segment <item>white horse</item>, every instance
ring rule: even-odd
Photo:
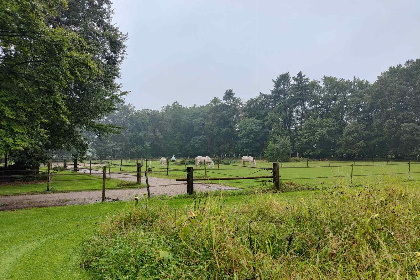
[[[163,157],[161,157],[160,161],[161,167],[164,167],[167,161],[167,158]]]
[[[172,162],[176,161],[176,158],[174,154],[171,159]]]
[[[251,156],[243,156],[242,159],[242,164],[243,168],[245,166],[245,162],[249,162],[248,168],[249,167],[250,167],[252,163],[253,167],[256,167],[256,163],[255,159]]]
[[[195,167],[197,168],[199,168],[197,167],[201,165],[201,162],[205,162],[207,164],[211,166],[211,168],[214,168],[214,163],[210,157],[208,156],[205,157],[201,156],[197,156],[195,159]]]

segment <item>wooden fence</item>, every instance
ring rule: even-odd
[[[280,188],[280,180],[279,167],[279,163],[275,162],[273,165],[272,172],[273,170],[273,175],[267,176],[261,176],[239,177],[222,177],[200,178],[194,178],[193,172],[193,167],[187,167],[187,178],[180,178],[175,180],[178,181],[187,181],[187,193],[191,195],[192,194],[193,194],[194,189],[193,184],[194,186],[194,181],[203,181],[208,180],[206,181],[215,180],[241,180],[254,179],[271,178],[273,179],[273,183],[276,190],[281,191]]]

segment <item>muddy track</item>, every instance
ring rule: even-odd
[[[0,196],[0,211],[5,210],[10,210],[37,207],[43,207],[58,206],[93,203],[100,202],[103,193],[99,190],[97,191],[88,191],[61,193],[22,195],[4,196]],[[150,191],[152,196],[166,195],[175,196],[185,194],[187,188],[185,182],[178,182],[172,179],[149,177]],[[106,201],[119,201],[134,200],[135,195],[142,196],[147,193],[146,187],[138,189],[106,190]],[[194,192],[202,192],[220,190],[239,190],[236,188],[214,184],[210,184],[194,183]],[[111,172],[111,178],[134,182],[136,181],[136,176],[131,173],[118,172],[116,173]],[[98,176],[102,176],[102,172],[97,170],[92,170],[92,175]],[[89,169],[80,169],[80,172],[89,173]],[[142,177],[142,182],[145,182],[145,177]]]

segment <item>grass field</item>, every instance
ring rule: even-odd
[[[338,161],[303,161],[299,162],[289,162],[281,163],[280,173],[282,182],[293,182],[300,185],[310,186],[320,188],[341,185],[362,185],[380,183],[384,180],[387,181],[395,181],[404,184],[411,184],[410,180],[415,182],[420,180],[420,163],[416,162],[411,163],[410,169],[411,175],[409,179],[409,167],[408,162],[396,162],[376,161],[378,162],[366,161],[362,162]],[[227,160],[218,165],[216,162],[214,169],[201,167],[194,170],[194,178],[204,178],[213,183],[223,184],[244,189],[251,189],[264,185],[271,180],[267,179],[253,180],[211,181],[211,177],[235,177],[258,176],[267,176],[273,174],[268,170],[264,170],[261,168],[271,168],[273,164],[262,160],[257,162],[257,168],[242,167],[240,161]],[[165,178],[186,178],[186,167],[193,167],[193,165],[184,165],[179,162],[169,164],[168,177],[167,174],[166,166],[162,168],[158,160],[149,160],[148,165],[154,171],[149,176]],[[136,172],[136,161],[133,160],[129,161],[123,160],[122,172]],[[111,171],[116,172],[120,172],[120,160],[109,161],[111,164]],[[353,165],[353,178],[351,181],[352,166]],[[144,171],[145,167],[141,170]]]
[[[168,273],[168,277],[178,277],[184,261],[198,252],[195,259],[204,261],[222,276],[225,271],[216,269],[222,264],[231,275],[235,273],[240,280],[244,275],[254,274],[253,267],[263,277],[262,271],[270,271],[266,278],[282,276],[296,277],[312,275],[316,278],[345,276],[350,279],[360,277],[368,279],[394,277],[391,273],[400,273],[398,278],[420,277],[420,252],[419,226],[420,208],[420,189],[418,173],[419,165],[411,165],[412,179],[408,181],[408,174],[380,175],[353,178],[355,187],[348,188],[347,180],[335,185],[322,178],[325,188],[312,188],[316,191],[295,191],[284,193],[259,193],[215,195],[213,200],[201,194],[196,198],[184,196],[175,198],[153,198],[136,206],[133,201],[21,210],[0,212],[0,279],[92,279],[99,275],[97,270],[106,267],[108,272],[124,273],[127,254],[130,262],[139,256],[132,248],[137,248],[138,252],[145,249],[141,242],[132,244],[132,240],[141,240],[131,226],[136,224],[131,217],[154,217],[159,222],[143,232],[144,236],[155,236],[149,240],[151,251],[145,252],[151,268],[160,268],[142,273]],[[285,163],[280,171],[284,178],[311,176],[318,177],[348,173],[351,163],[339,163],[344,167],[332,167],[333,162],[309,162],[310,168],[305,168],[307,162]],[[93,188],[90,184],[97,182],[100,189],[101,180],[91,180],[90,175],[67,175],[50,186],[61,190],[72,190]],[[374,166],[364,166],[357,162],[353,174],[408,173],[407,163],[390,164],[376,162]],[[210,171],[208,175],[218,172],[223,176],[247,176],[251,173],[271,174],[267,171],[253,168],[244,168],[232,163]],[[304,234],[294,236],[293,252],[301,252],[303,247],[309,254],[283,254],[284,240],[292,236],[288,229],[298,229]],[[181,239],[175,252],[170,250],[168,237],[188,239],[185,232],[191,232],[192,247],[187,248]],[[97,265],[91,262],[97,252],[84,250],[92,244],[101,249],[99,254],[110,263]],[[47,185],[43,182],[38,186],[19,186],[14,191],[23,192],[42,191]],[[223,181],[249,190],[262,182],[251,181],[243,182],[239,181]],[[184,177],[184,166],[173,164],[170,177]],[[315,249],[306,245],[323,239],[324,250],[317,255],[313,253]],[[221,260],[234,265],[211,262],[203,256],[207,253],[221,255]],[[346,267],[347,259],[364,258],[367,267],[363,268],[356,263]],[[336,248],[353,248],[345,240],[357,240],[356,244],[363,246],[351,251],[341,251]],[[237,227],[239,240],[225,239]],[[108,231],[116,234],[97,244],[93,240],[100,240]],[[200,214],[204,222],[193,225],[189,222]],[[210,275],[206,265],[195,267],[205,275]],[[180,267],[161,263],[167,259],[174,259]],[[16,186],[3,186],[3,192],[11,194]],[[275,267],[283,267],[286,274],[277,274]],[[258,167],[271,167],[269,163],[258,162]],[[211,239],[219,241],[213,252]],[[155,172],[153,176],[167,177],[163,172]],[[251,236],[247,228],[250,220],[255,221],[251,226]],[[131,267],[139,274],[138,262]],[[306,181],[316,186],[318,181],[314,179]],[[268,238],[276,228],[275,235],[278,239]],[[334,234],[330,236],[324,234],[327,228]],[[163,171],[160,167],[152,162],[155,170]],[[283,224],[272,225],[279,218]],[[194,174],[205,175],[202,169]],[[168,270],[159,270],[163,264]],[[119,167],[115,165],[114,170],[119,172]],[[213,230],[208,231],[207,222]],[[271,248],[266,246],[269,239]],[[81,267],[82,262],[88,271]],[[336,255],[341,258],[330,259]]]
[[[42,181],[35,183],[31,182],[25,183],[17,183],[0,185],[0,195],[34,194],[37,193],[65,192],[74,191],[101,190],[102,186],[102,178],[83,174],[75,174],[69,171],[65,171],[57,173],[53,173],[51,177],[50,190],[51,191],[47,192],[47,181]],[[127,182],[115,179],[107,179],[106,186],[107,189],[137,188],[140,186],[132,182]]]

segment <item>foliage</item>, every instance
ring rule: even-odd
[[[264,148],[266,144],[268,136],[268,131],[264,129],[263,121],[253,118],[245,118],[239,122],[238,129],[238,149],[241,154],[258,155]]]
[[[64,148],[73,149],[75,154],[86,150],[86,142],[82,134],[85,130],[97,133],[111,131],[107,127],[97,124],[97,120],[112,112],[116,103],[121,102],[121,93],[115,80],[119,75],[119,68],[124,52],[124,43],[125,38],[111,22],[111,9],[109,0],[93,1],[36,0],[32,1],[21,0],[17,1],[1,1],[0,12],[0,134],[2,141],[0,145],[0,153],[11,153],[11,157],[26,164],[31,160],[36,164],[45,159],[47,150]]]
[[[265,151],[265,157],[270,161],[287,161],[290,159],[290,155],[292,151],[292,147],[290,141],[291,140],[287,137],[277,136],[273,136],[271,140],[269,142],[267,147]]]
[[[318,119],[308,118],[302,128],[299,132],[297,145],[304,156],[316,158],[327,158],[333,155],[337,147],[339,141],[337,135],[339,135],[337,125],[332,119],[326,119],[316,118]]]
[[[383,188],[367,187],[359,191],[343,189],[299,198],[299,203],[286,201],[275,195],[253,196],[252,201],[237,206],[226,205],[220,197],[197,198],[192,205],[183,212],[166,207],[158,207],[145,202],[130,210],[113,217],[101,225],[100,230],[83,244],[83,267],[89,270],[97,279],[131,279],[146,278],[151,279],[174,278],[213,279],[245,279],[253,278],[270,279],[289,278],[338,279],[403,277],[414,278],[418,275],[420,246],[418,239],[420,208],[418,195],[398,187]]]

